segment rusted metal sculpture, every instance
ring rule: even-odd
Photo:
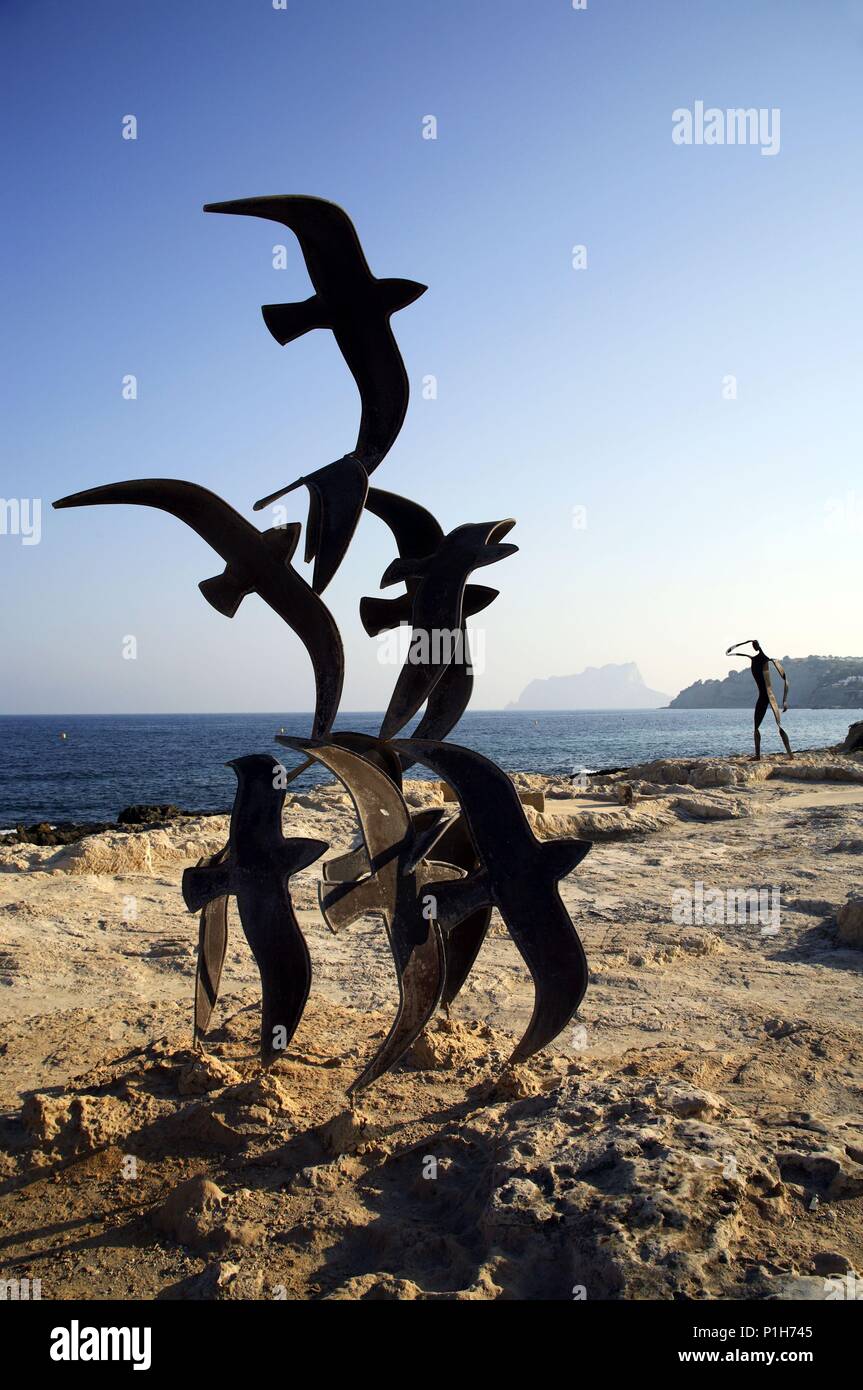
[[[783,681],[783,697],[782,712],[787,711],[789,686],[785,670],[779,662],[767,656],[756,639],[747,639],[728,648],[725,654],[743,656],[750,660],[752,674],[756,684],[758,694],[754,714],[754,739],[755,749],[754,760],[761,760],[761,738],[760,727],[769,705],[775,718],[779,734],[788,755],[793,758],[793,754],[788,737],[781,723],[781,716],[771,684],[770,663],[772,662]],[[754,653],[741,652],[736,649],[751,644],[754,649]]]
[[[396,542],[399,558],[403,560],[424,559],[438,551],[445,538],[443,528],[428,510],[412,500],[377,488],[369,488],[364,508],[386,523]],[[419,583],[418,577],[408,576],[405,581],[407,593],[395,598],[364,597],[360,601],[360,617],[366,632],[371,637],[411,621],[414,601]],[[463,617],[468,618],[485,609],[498,595],[498,590],[480,585],[468,585],[464,591]]]
[[[291,904],[289,878],[317,860],[329,847],[325,841],[302,838],[286,839],[282,832],[282,809],[285,797],[279,762],[269,754],[252,754],[230,762],[239,782],[231,818],[229,845],[209,864],[184,870],[183,897],[192,913],[216,905],[221,916],[228,896],[235,897],[242,927],[259,969],[262,991],[261,1054],[264,1061],[272,1061],[287,1047],[301,1019],[311,984],[311,964],[308,949]],[[219,986],[216,978],[213,1002]]]
[[[339,770],[361,818],[365,847],[325,863],[320,902],[327,924],[336,931],[368,913],[384,915],[399,977],[401,1009],[389,1039],[404,1040],[404,1047],[383,1047],[352,1091],[360,1090],[407,1051],[440,1002],[450,1006],[465,982],[487,932],[493,907],[497,907],[535,983],[535,1005],[529,1026],[510,1058],[511,1065],[525,1060],[553,1040],[576,1013],[587,987],[587,964],[580,938],[559,895],[557,883],[579,865],[592,847],[583,840],[538,841],[531,830],[512,780],[487,758],[457,745],[414,739],[392,741],[391,746],[409,761],[420,761],[443,777],[458,795],[462,813],[444,821],[442,809],[428,808],[411,814],[381,769],[373,777],[355,769],[352,779]],[[441,933],[443,981],[440,991],[434,971],[407,973],[405,944],[398,948],[394,938],[408,939],[414,927],[404,904],[414,904],[420,888],[431,920],[423,943]],[[409,871],[415,873],[418,855],[425,862],[418,889],[399,897],[403,885],[391,868],[395,844]],[[312,752],[310,745],[282,736],[277,740],[300,751]],[[335,771],[334,762],[323,756],[321,760]],[[373,838],[384,826],[383,840]],[[378,853],[370,848],[370,832]]]
[[[327,924],[335,932],[366,914],[361,899],[351,892],[370,869],[367,851],[362,847],[326,861],[322,866],[323,879],[320,900]],[[461,921],[450,925],[443,937],[445,981],[440,1003],[448,1010],[466,981],[488,931],[493,907],[488,904],[471,913]],[[466,876],[480,868],[480,862],[464,818],[460,813],[442,822],[439,808],[425,808],[410,812],[416,837],[434,833],[434,863],[461,868]],[[349,888],[341,893],[326,893],[326,884],[349,884]]]
[[[193,1033],[196,1046],[201,1044],[208,1031],[211,1019],[218,997],[228,938],[228,923],[227,919],[228,897],[226,893],[207,901],[203,906],[200,917],[196,975]],[[196,868],[201,869],[224,864],[230,852],[227,844],[215,854],[200,861]]]
[[[488,932],[492,914],[492,903],[485,903],[452,924],[448,923],[443,935],[446,977],[441,1003],[448,1010],[464,986]],[[465,818],[461,813],[448,823],[435,847],[435,857],[439,861],[457,866],[469,877],[481,868],[481,862]]]
[[[377,279],[370,270],[353,223],[344,210],[328,200],[307,196],[283,195],[207,204],[203,211],[254,216],[279,222],[295,232],[316,294],[301,303],[262,306],[263,319],[272,335],[282,346],[316,328],[330,328],[360,391],[362,411],[357,443],[349,454],[256,502],[256,511],[303,484],[310,492],[305,559],[315,561],[313,588],[321,594],[341,564],[363,509],[370,474],[386,456],[402,428],[409,399],[409,384],[403,361],[390,326],[391,315],[415,301],[428,287],[405,279]]]
[[[443,813],[420,835],[395,781],[367,758],[331,742],[317,744],[280,735],[278,742],[317,759],[343,782],[357,812],[370,872],[355,883],[337,885],[321,896],[321,907],[328,922],[339,902],[350,897],[348,917],[374,912],[383,917],[394,960],[399,988],[399,1007],[389,1035],[348,1091],[355,1095],[395,1064],[416,1040],[436,1010],[445,986],[445,962],[442,938],[425,889],[431,878],[442,881],[464,876],[455,866],[435,863],[430,857],[444,824]]]
[[[587,988],[587,964],[580,938],[561,900],[557,884],[580,864],[592,847],[589,841],[570,839],[538,841],[531,830],[512,779],[487,758],[458,745],[417,740],[395,740],[396,749],[436,771],[457,793],[481,866],[461,882],[433,884],[428,891],[436,896],[437,919],[444,934],[469,913],[496,906],[535,983],[535,1004],[529,1026],[510,1058],[511,1065],[524,1060],[548,1044],[574,1016]]]
[[[460,659],[450,661],[429,692],[423,717],[415,732],[416,737],[442,740],[453,730],[468,706],[473,691],[473,673],[466,620],[487,607],[498,595],[498,590],[481,585],[467,585],[463,595],[461,628],[454,644]],[[412,500],[378,489],[370,487],[365,508],[385,522],[395,538],[400,559],[425,558],[438,551],[445,538],[443,529],[431,513]],[[411,621],[419,579],[410,575],[405,581],[406,593],[396,598],[363,597],[360,602],[360,617],[366,632],[372,637]]]
[[[217,999],[227,947],[229,898],[233,897],[261,976],[261,1056],[268,1063],[287,1047],[302,1016],[311,983],[310,956],[292,905],[289,879],[321,857],[327,842],[282,834],[285,787],[315,764],[334,772],[352,798],[363,844],[324,863],[318,897],[324,919],[334,932],[370,912],[384,919],[399,986],[399,1007],[388,1036],[350,1088],[354,1095],[391,1069],[415,1042],[439,1005],[451,1006],[471,970],[497,907],[536,986],[533,1016],[510,1061],[520,1062],[550,1042],[574,1015],[586,988],[587,970],[582,944],[559,896],[558,882],[581,862],[591,845],[581,840],[537,841],[511,779],[485,757],[444,741],[466,710],[473,684],[467,621],[497,597],[497,590],[467,582],[474,570],[511,555],[518,547],[502,542],[514,524],[512,519],[459,526],[448,534],[419,503],[369,486],[369,476],[390,450],[403,424],[409,393],[407,374],[390,327],[390,317],[425,292],[421,283],[373,277],[348,214],[320,198],[285,196],[206,205],[206,211],[258,216],[284,223],[298,238],[316,293],[303,303],[263,306],[264,322],[278,342],[285,344],[316,328],[331,328],[360,392],[363,414],[353,450],[254,504],[258,510],[302,484],[310,491],[304,559],[314,562],[313,585],[307,584],[292,564],[301,529],[296,523],[260,532],[218,496],[194,483],[171,479],[142,479],[89,489],[54,502],[57,509],[129,502],[170,512],[203,537],[225,561],[225,572],[199,584],[210,605],[232,618],[246,595],[256,592],[302,640],[314,667],[316,702],[309,738],[277,737],[304,760],[289,772],[269,754],[256,753],[230,762],[238,781],[227,846],[183,874],[183,896],[190,911],[200,912],[194,1019],[196,1043],[205,1038]],[[405,582],[402,596],[361,600],[360,617],[370,637],[411,622],[411,646],[377,736],[333,730],[343,686],[344,654],[336,623],[319,596],[341,563],[364,508],[386,523],[399,550],[380,586]],[[460,805],[409,810],[402,791],[403,772],[418,760],[448,782]],[[393,737],[426,705],[412,739]],[[767,675],[765,691],[779,721]]]
[[[412,605],[412,629],[411,646],[399,676],[380,730],[382,739],[391,738],[417,713],[447,669],[455,660],[469,665],[469,653],[458,649],[463,640],[463,599],[468,577],[476,568],[489,565],[517,552],[518,546],[499,543],[516,522],[509,520],[463,525],[450,532],[430,556],[395,560],[386,570],[381,582],[382,588],[402,580],[416,582]]]

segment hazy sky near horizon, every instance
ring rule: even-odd
[[[590,0],[582,12],[566,0],[323,0],[182,0],[2,0],[4,265],[2,499],[42,499],[40,543],[0,534],[0,713],[308,710],[313,704],[311,668],[300,642],[253,596],[230,623],[203,602],[196,583],[223,568],[209,548],[172,517],[134,506],[51,513],[52,498],[126,477],[174,476],[206,484],[251,518],[252,500],[353,448],[360,411],[357,391],[330,332],[315,332],[281,349],[262,325],[260,304],[303,299],[312,291],[296,240],[274,222],[203,215],[203,202],[285,192],[323,195],[350,211],[375,274],[420,279],[430,290],[392,320],[413,388],[406,426],[373,482],[426,504],[446,526],[513,515],[519,554],[477,576],[501,595],[480,618],[486,648],[473,706],[492,709],[514,699],[531,679],[635,660],[648,686],[667,692],[730,669],[726,646],[756,635],[772,655],[861,654],[861,115],[863,111],[863,5],[846,0]],[[325,598],[343,628],[347,665],[343,709],[383,709],[396,677],[358,623],[358,596],[374,593],[395,549],[383,524],[368,515]],[[780,148],[673,143],[672,112],[706,106],[779,109]],[[293,518],[305,520],[306,490],[287,498]],[[125,375],[137,376],[138,399],[122,399]],[[137,117],[137,140],[122,139],[124,116]],[[573,246],[587,246],[587,269],[573,268]],[[287,245],[287,269],[272,267],[277,243]],[[437,118],[437,140],[422,138],[426,116]],[[437,378],[437,399],[422,396],[426,376]]]

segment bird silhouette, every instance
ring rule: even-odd
[[[206,902],[201,910],[196,970],[194,1021],[194,1037],[196,1045],[205,1037],[218,997],[222,972],[227,949],[228,933],[227,912],[228,900],[227,893]],[[211,856],[201,859],[196,867],[205,868],[225,864],[229,853],[227,845]]]
[[[238,783],[231,819],[229,843],[218,862],[185,870],[182,881],[183,896],[189,911],[206,911],[208,905],[235,896],[242,927],[259,969],[262,990],[261,1055],[269,1063],[286,1049],[301,1019],[311,984],[311,964],[308,949],[292,907],[289,878],[314,862],[329,847],[325,841],[283,837],[282,812],[285,794],[280,777],[281,765],[269,754],[252,754],[230,761]]]
[[[216,494],[191,482],[171,479],[143,479],[116,483],[83,491],[53,502],[56,509],[123,503],[149,506],[173,514],[203,538],[227,562],[223,574],[201,582],[199,588],[209,603],[228,618],[233,617],[244,597],[255,591],[299,637],[310,656],[314,671],[316,698],[312,737],[325,736],[337,715],[344,677],[344,653],[339,631],[329,610],[290,563],[299,537],[299,524],[260,532]]]
[[[347,891],[355,886],[371,872],[371,863],[364,842],[360,846],[328,859],[322,865],[322,879],[325,884],[336,884],[347,885],[344,897],[333,898],[328,906],[328,924],[334,933],[366,913],[364,909],[356,909]],[[425,807],[409,811],[413,829],[415,847],[419,845],[423,853],[430,851],[434,842],[438,841],[448,826],[450,818],[444,809]],[[414,850],[412,860],[417,857]]]
[[[401,558],[393,562],[384,573],[380,587],[403,581],[416,581],[412,604],[412,628],[411,645],[397,681],[380,730],[381,738],[390,739],[415,715],[451,664],[470,665],[469,650],[465,650],[464,613],[464,593],[468,577],[474,569],[494,563],[517,552],[518,546],[499,543],[515,524],[512,519],[462,525],[446,535],[433,553],[425,557]]]
[[[329,736],[331,742],[355,752],[372,762],[385,773],[401,794],[403,772],[401,759],[390,744],[372,735],[339,730]],[[359,847],[328,859],[322,866],[323,882],[356,886],[356,881],[367,876],[371,868],[368,853],[363,842]],[[409,811],[415,838],[414,859],[417,845],[425,852],[443,834],[451,818],[443,808],[423,808]],[[334,933],[365,914],[365,909],[349,897],[345,889],[345,897],[331,898],[324,919]],[[311,756],[298,767],[302,770],[316,760]],[[295,775],[297,768],[287,774],[289,779]]]
[[[422,881],[427,888],[442,879],[441,866],[446,865],[461,869],[467,875],[481,867],[463,815],[448,816],[441,808],[426,808],[410,811],[415,837],[414,860],[418,852],[427,858],[423,864]],[[322,866],[324,887],[319,896],[327,925],[335,933],[367,914],[362,880],[371,870],[366,848],[361,847],[327,860]],[[445,974],[441,1002],[448,1010],[466,981],[489,928],[492,908],[488,903],[458,920],[448,919],[446,932],[442,932]],[[332,885],[347,885],[336,892]]]
[[[438,922],[444,935],[451,924],[486,906],[496,906],[533,979],[536,999],[528,1028],[509,1059],[512,1064],[522,1061],[548,1044],[569,1023],[584,996],[588,978],[586,957],[577,932],[561,900],[557,883],[577,866],[592,848],[590,842],[570,838],[539,842],[531,830],[514,784],[504,771],[478,753],[454,744],[417,740],[393,740],[394,748],[430,768],[450,784],[458,797],[481,867],[461,881],[431,884],[427,891],[436,897]]]
[[[485,903],[463,917],[446,921],[447,930],[442,931],[444,945],[446,976],[441,1003],[448,1010],[464,986],[489,929],[493,905]],[[434,861],[455,865],[463,870],[467,877],[481,869],[481,863],[464,816],[460,813],[448,820],[434,846]],[[434,881],[433,864],[428,877],[430,886]]]
[[[361,1091],[389,1069],[405,1054],[434,1014],[444,990],[445,962],[441,931],[424,901],[428,867],[422,857],[433,845],[435,832],[418,838],[402,793],[388,774],[362,755],[332,742],[313,742],[280,735],[277,741],[319,761],[337,776],[346,788],[358,816],[369,866],[369,875],[357,883],[338,884],[320,896],[325,917],[348,894],[352,897],[348,920],[362,912],[379,913],[384,920],[398,979],[399,1003],[396,1017],[384,1042],[349,1089],[350,1095]],[[462,875],[459,869],[441,864],[434,869],[441,881]]]
[[[283,195],[206,204],[205,212],[255,216],[282,223],[297,236],[315,293],[303,302],[262,306],[263,319],[272,335],[282,346],[316,328],[330,328],[361,395],[361,418],[356,445],[350,453],[257,501],[258,510],[303,484],[310,492],[305,558],[314,562],[313,588],[322,594],[341,563],[363,510],[370,474],[389,452],[403,424],[409,399],[409,384],[403,360],[389,324],[392,314],[414,302],[428,287],[406,279],[376,278],[370,270],[355,228],[345,211],[332,202],[311,196]]]
[[[464,591],[462,623],[462,661],[451,661],[428,695],[426,710],[414,733],[414,737],[442,740],[455,728],[470,701],[473,688],[473,674],[468,637],[465,620],[486,608],[499,595],[496,589],[480,585],[467,585]],[[365,509],[383,520],[393,534],[400,558],[405,559],[430,556],[439,548],[445,537],[443,529],[431,513],[410,499],[377,488],[369,488]],[[363,597],[360,602],[360,617],[366,632],[372,637],[410,621],[419,580],[408,576],[405,594],[395,598]]]
[[[341,730],[328,734],[331,741],[339,746],[358,752],[381,768],[401,787],[402,769],[400,758],[389,745],[373,735]],[[290,770],[285,769],[283,779],[286,786],[315,763],[316,758],[309,756]],[[284,742],[283,738],[277,735],[276,742]]]
[[[385,522],[393,535],[401,559],[423,559],[438,550],[446,535],[436,519],[428,510],[412,500],[377,488],[369,488],[364,508]],[[414,596],[419,582],[417,578],[407,577],[405,594],[394,598],[363,597],[360,601],[360,617],[365,630],[372,637],[410,621]],[[498,590],[483,585],[467,585],[464,595],[464,618],[470,617],[487,607],[498,595]]]

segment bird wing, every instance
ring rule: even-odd
[[[506,925],[532,977],[535,990],[534,1008],[527,1029],[510,1057],[510,1065],[521,1062],[540,1050],[553,1040],[574,1016],[586,991],[588,980],[587,960],[581,941],[555,885],[538,898],[527,883],[523,904],[505,914]]]
[[[378,488],[369,488],[364,508],[378,517],[388,526],[394,537],[401,558],[423,558],[437,549],[444,537],[443,529],[430,512],[410,499]]]
[[[394,1022],[386,1038],[360,1075],[348,1088],[348,1095],[357,1094],[395,1064],[419,1036],[433,1015],[440,1001],[445,983],[445,960],[441,933],[435,922],[428,920],[423,940],[414,940],[398,931],[400,918],[397,912],[394,923],[396,930],[389,933],[395,963],[399,992],[399,1004]]]
[[[314,741],[277,736],[277,741],[317,760],[335,774],[347,789],[355,808],[373,870],[377,870],[407,844],[413,833],[409,811],[400,791],[383,771],[361,755],[328,740]]]
[[[203,903],[199,924],[199,934],[196,973],[194,1025],[195,1039],[199,1040],[205,1036],[218,997],[221,975],[226,954],[228,934],[227,923],[227,894]],[[224,864],[230,855],[227,844],[214,855],[199,861],[197,868]]]
[[[343,209],[331,201],[307,195],[275,195],[207,204],[203,211],[254,216],[283,224],[293,232],[298,241],[312,282],[316,290],[325,296],[354,293],[358,277],[369,280],[372,276],[353,222]]]
[[[402,355],[388,321],[367,322],[361,351],[357,351],[357,343],[349,341],[344,333],[335,330],[335,337],[358,387],[361,401],[361,415],[355,452],[369,472],[373,471],[389,452],[401,429],[406,415],[410,394],[409,382]]]
[[[464,628],[465,659],[448,665],[429,693],[424,714],[414,732],[414,739],[441,741],[455,728],[469,704],[473,688],[473,672],[469,662],[468,633]],[[402,771],[406,772],[413,763],[413,759],[402,759]]]
[[[455,789],[472,836],[493,885],[498,875],[508,874],[504,919],[508,930],[534,981],[535,1003],[529,1026],[510,1059],[513,1064],[522,1061],[549,1043],[575,1014],[588,984],[587,962],[580,939],[550,875],[557,875],[586,855],[590,845],[577,841],[536,842],[512,780],[491,761],[472,751],[455,745],[415,740],[396,740],[393,746],[438,772]],[[513,873],[518,853],[529,839],[537,862],[536,875]]]
[[[467,630],[463,628],[463,660],[450,663],[439,680],[430,692],[424,714],[415,731],[415,737],[424,740],[443,741],[457,724],[469,704],[473,687],[473,670],[470,662],[469,639]]]
[[[316,690],[316,704],[313,737],[326,735],[337,713],[344,678],[344,652],[338,628],[326,605],[291,565],[274,563],[272,542],[216,494],[191,482],[173,479],[141,479],[89,489],[63,498],[52,504],[58,509],[95,505],[126,503],[149,506],[173,514],[205,540],[225,561],[227,565],[241,574],[247,567],[249,555],[264,557],[274,580],[260,596],[300,638],[312,661]]]
[[[503,847],[517,839],[536,841],[526,817],[516,788],[510,777],[493,762],[474,751],[455,744],[414,738],[393,740],[393,747],[402,755],[429,767],[452,786],[459,799],[473,839],[484,860],[497,845]]]
[[[362,513],[368,490],[368,476],[364,467],[358,460],[349,455],[304,478],[312,499],[310,510],[310,526],[313,518],[316,531],[313,583],[314,592],[320,596],[338,569],[347,551]]]
[[[153,478],[123,481],[78,492],[55,501],[52,506],[57,510],[103,504],[128,504],[143,505],[167,512],[181,520],[201,537],[228,563],[233,560],[237,537],[247,540],[260,539],[261,534],[223,499],[209,490],[191,482],[175,479]]]

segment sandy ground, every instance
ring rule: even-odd
[[[742,759],[656,763],[585,789],[519,774],[520,786],[547,791],[546,812],[528,814],[539,836],[580,834],[596,844],[561,891],[587,949],[592,979],[578,1018],[544,1054],[511,1073],[503,1064],[532,1011],[532,983],[501,922],[495,925],[450,1019],[438,1018],[402,1065],[348,1107],[344,1091],[389,1027],[398,994],[383,927],[371,917],[333,938],[316,911],[316,865],[291,883],[315,967],[311,1003],[287,1055],[267,1072],[256,1061],[258,977],[236,919],[207,1054],[190,1051],[196,925],[179,896],[181,867],[224,842],[226,821],[210,818],[147,835],[105,835],[58,850],[17,845],[0,850],[0,1279],[40,1278],[43,1298],[573,1298],[773,1298],[847,1296],[849,1272],[863,1272],[863,950],[841,941],[835,918],[849,895],[863,888],[863,756],[824,751],[756,766]],[[353,843],[356,827],[345,796],[321,787],[286,807],[285,833],[327,837],[336,852]],[[681,921],[680,889],[691,895],[712,889],[771,889],[780,909],[759,920]],[[410,785],[414,805],[436,799],[435,787]],[[620,805],[620,783],[634,787],[634,805]]]

